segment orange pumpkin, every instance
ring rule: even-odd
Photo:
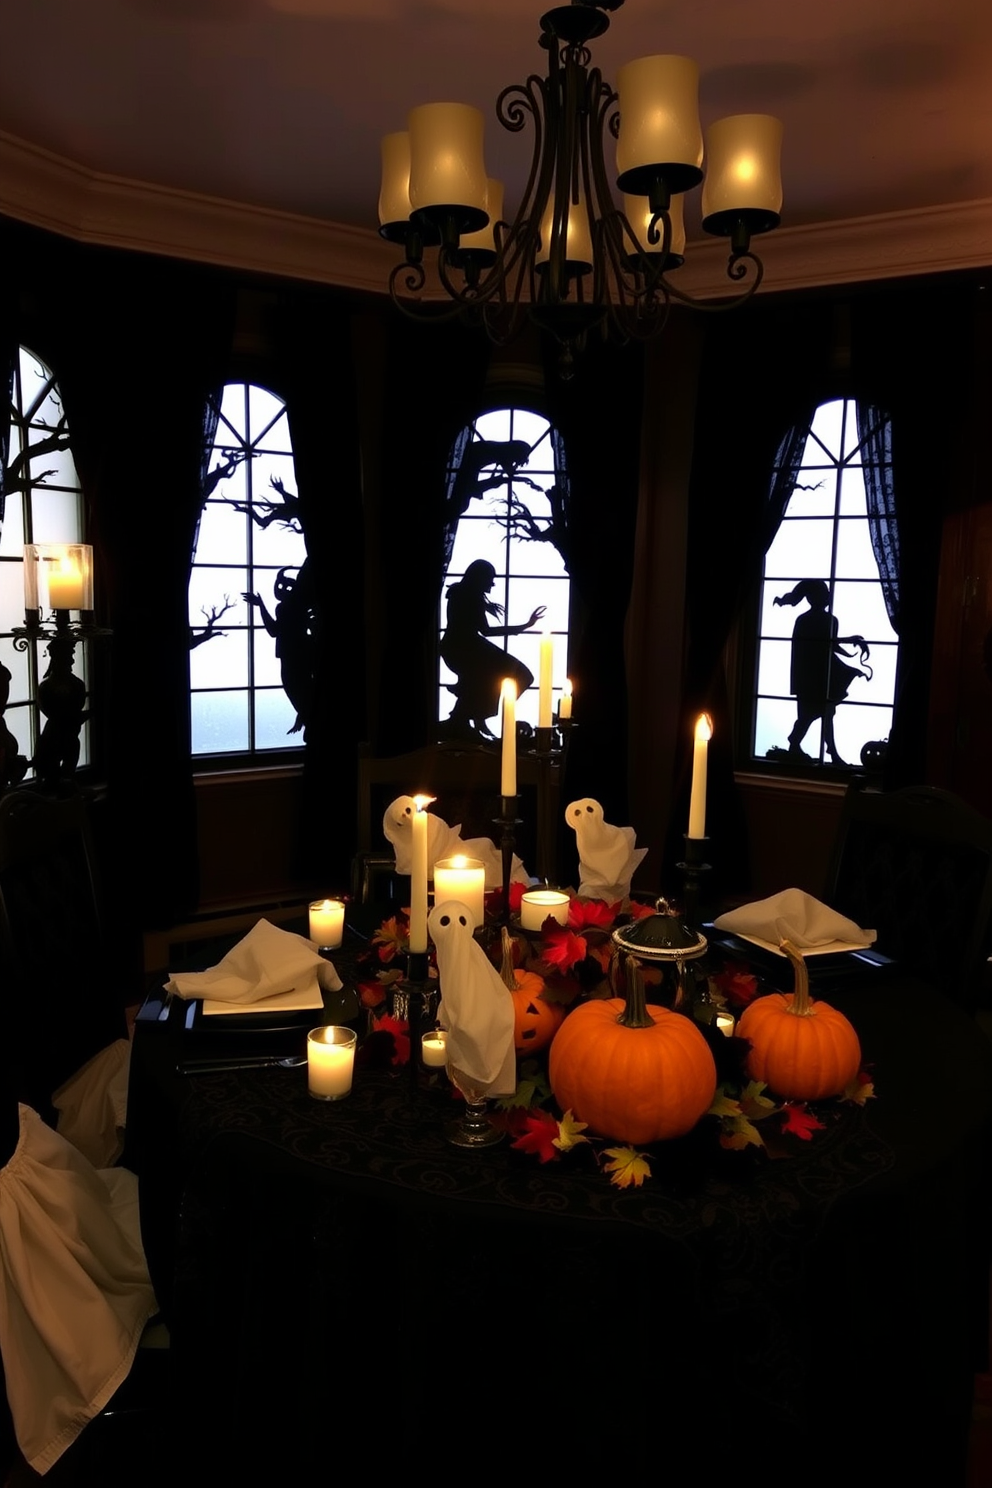
[[[558,1030],[564,1017],[564,1010],[560,1005],[549,1002],[543,996],[545,980],[536,973],[513,966],[513,944],[507,928],[503,926],[501,978],[510,991],[514,1009],[514,1042],[517,1053],[535,1053],[548,1047]]]
[[[795,970],[795,991],[790,994],[773,993],[750,1002],[738,1022],[737,1035],[750,1041],[751,1048],[744,1065],[751,1078],[765,1082],[777,1095],[794,1100],[815,1100],[839,1095],[856,1076],[861,1066],[861,1051],[857,1033],[847,1018],[833,1007],[809,997],[808,974],[803,957],[789,941],[782,941],[780,946]]]
[[[549,1078],[555,1098],[562,1110],[570,1110],[596,1133],[636,1145],[677,1137],[687,1133],[711,1106],[716,1086],[716,1071],[711,1051],[696,1025],[685,1015],[645,1004],[643,982],[632,959],[627,964],[627,997],[582,1003],[569,1013],[552,1043],[549,1058]]]

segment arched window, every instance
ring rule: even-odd
[[[85,540],[82,494],[72,454],[69,430],[55,376],[42,360],[27,348],[20,346],[10,385],[9,434],[4,462],[0,522],[0,660],[11,678],[4,720],[18,745],[18,754],[31,761],[41,727],[36,691],[47,664],[45,643],[29,644],[25,650],[14,649],[13,629],[24,624],[23,549],[27,543],[71,543]],[[73,669],[89,685],[89,646],[85,642],[75,647]],[[90,763],[89,724],[84,721],[80,735],[79,765]]]
[[[753,756],[802,764],[857,765],[865,744],[889,739],[898,661],[898,538],[892,494],[890,423],[886,415],[873,407],[842,399],[819,405],[804,441],[797,430],[783,442],[775,478],[791,490],[778,529],[765,557],[759,611],[757,677],[753,735]]]
[[[448,474],[447,564],[440,605],[441,658],[439,681],[439,719],[452,721],[456,733],[462,724],[499,729],[488,709],[493,690],[484,686],[488,701],[470,700],[461,675],[462,664],[479,681],[513,673],[493,653],[492,647],[518,662],[536,680],[518,701],[517,719],[537,726],[540,635],[548,631],[553,643],[553,700],[556,708],[566,676],[569,615],[569,578],[556,542],[567,520],[567,478],[560,438],[545,418],[525,408],[509,407],[485,413],[464,430],[455,444]],[[543,605],[544,612],[527,634],[512,634]],[[491,588],[476,582],[482,566],[492,567]],[[508,626],[512,633],[481,636],[475,620],[495,632]],[[467,609],[463,601],[469,587],[480,590]],[[450,594],[468,576],[466,586],[458,590],[453,614]],[[463,641],[454,634],[459,626],[466,628]]]
[[[209,408],[208,426],[214,427],[205,461],[204,496],[189,584],[191,745],[193,756],[302,748],[312,674],[313,614],[286,405],[271,391],[248,382],[226,384],[220,404]]]

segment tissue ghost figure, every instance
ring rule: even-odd
[[[428,872],[431,877],[437,860],[460,854],[473,858],[484,864],[486,889],[498,888],[502,883],[502,856],[494,843],[489,838],[462,839],[460,825],[450,826],[433,812],[428,811]],[[393,849],[398,874],[410,875],[411,867],[411,820],[414,808],[414,798],[406,795],[397,797],[387,808],[383,818],[383,832]],[[531,880],[519,857],[513,856],[511,881],[530,884]]]
[[[412,834],[411,821],[415,806],[413,796],[405,795],[396,798],[387,808],[383,818],[383,831],[394,851],[397,873],[409,876],[411,869]],[[434,813],[427,811],[428,831],[428,871],[432,875],[434,863],[439,859],[467,849],[461,840],[460,827],[451,827]]]
[[[580,864],[579,896],[612,902],[625,899],[629,894],[633,873],[648,851],[635,847],[636,835],[632,827],[617,827],[605,822],[602,805],[590,797],[571,802],[565,813],[565,821],[576,833]]]
[[[513,1004],[510,993],[474,935],[474,920],[468,908],[458,901],[446,901],[432,909],[427,925],[436,948],[441,997],[438,1020],[448,1031],[447,1046],[448,1062],[486,1095],[511,1095],[516,1087]]]

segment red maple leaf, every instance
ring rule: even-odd
[[[487,892],[484,896],[484,908],[487,915],[496,918],[501,916],[503,908],[503,891],[501,886]],[[523,894],[528,886],[520,882],[512,882],[509,886],[509,909],[511,914],[519,912]]]
[[[550,965],[564,971],[585,960],[588,949],[585,938],[575,934],[567,927],[556,924],[548,928],[547,924],[542,931],[543,943],[543,957]]]
[[[394,1066],[406,1065],[409,1061],[410,1055],[410,1049],[409,1026],[407,1021],[397,1019],[389,1013],[376,1020],[375,1025],[376,1031],[384,1031],[392,1034],[394,1043],[394,1052],[391,1062]]]
[[[715,975],[713,979],[715,983],[725,994],[729,1002],[738,1007],[744,1007],[753,1000],[757,991],[757,978],[743,964],[727,963],[723,971]]]
[[[386,964],[400,953],[406,953],[409,947],[409,930],[408,919],[399,915],[385,920],[377,931],[373,932],[372,943],[377,946],[379,960]]]
[[[639,919],[651,916],[658,912],[656,908],[652,905],[646,904],[631,900],[629,904],[629,913],[633,919]]]
[[[613,923],[620,909],[620,901],[610,905],[598,900],[583,900],[572,898],[569,905],[568,924],[571,929],[578,932],[588,928],[608,929]]]
[[[362,981],[357,984],[360,1002],[362,1006],[369,1009],[381,1006],[385,999],[385,989],[379,981]]]
[[[542,1111],[528,1113],[525,1119],[525,1131],[511,1144],[514,1149],[538,1155],[542,1163],[558,1159],[559,1151],[554,1144],[559,1135],[559,1123],[550,1113]]]
[[[814,1131],[825,1129],[824,1124],[809,1111],[804,1103],[787,1103],[782,1108],[782,1132],[792,1134],[805,1141],[811,1140]]]

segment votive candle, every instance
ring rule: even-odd
[[[323,1100],[338,1100],[348,1095],[352,1089],[354,1060],[357,1036],[353,1030],[343,1026],[331,1025],[310,1030],[307,1041],[308,1087],[312,1097]]]
[[[444,1068],[447,1062],[446,1041],[446,1030],[437,1028],[422,1035],[422,1056],[424,1065],[431,1068]]]
[[[309,906],[309,939],[321,948],[336,948],[341,946],[343,938],[345,904],[342,900],[325,899],[312,902]]]
[[[541,890],[530,890],[524,893],[521,900],[520,915],[521,929],[539,932],[548,916],[552,917],[561,925],[567,925],[570,901],[568,894],[563,891],[545,889]]]
[[[573,690],[571,680],[566,678],[563,685],[559,703],[558,715],[560,721],[569,721],[572,716],[572,696]]]

